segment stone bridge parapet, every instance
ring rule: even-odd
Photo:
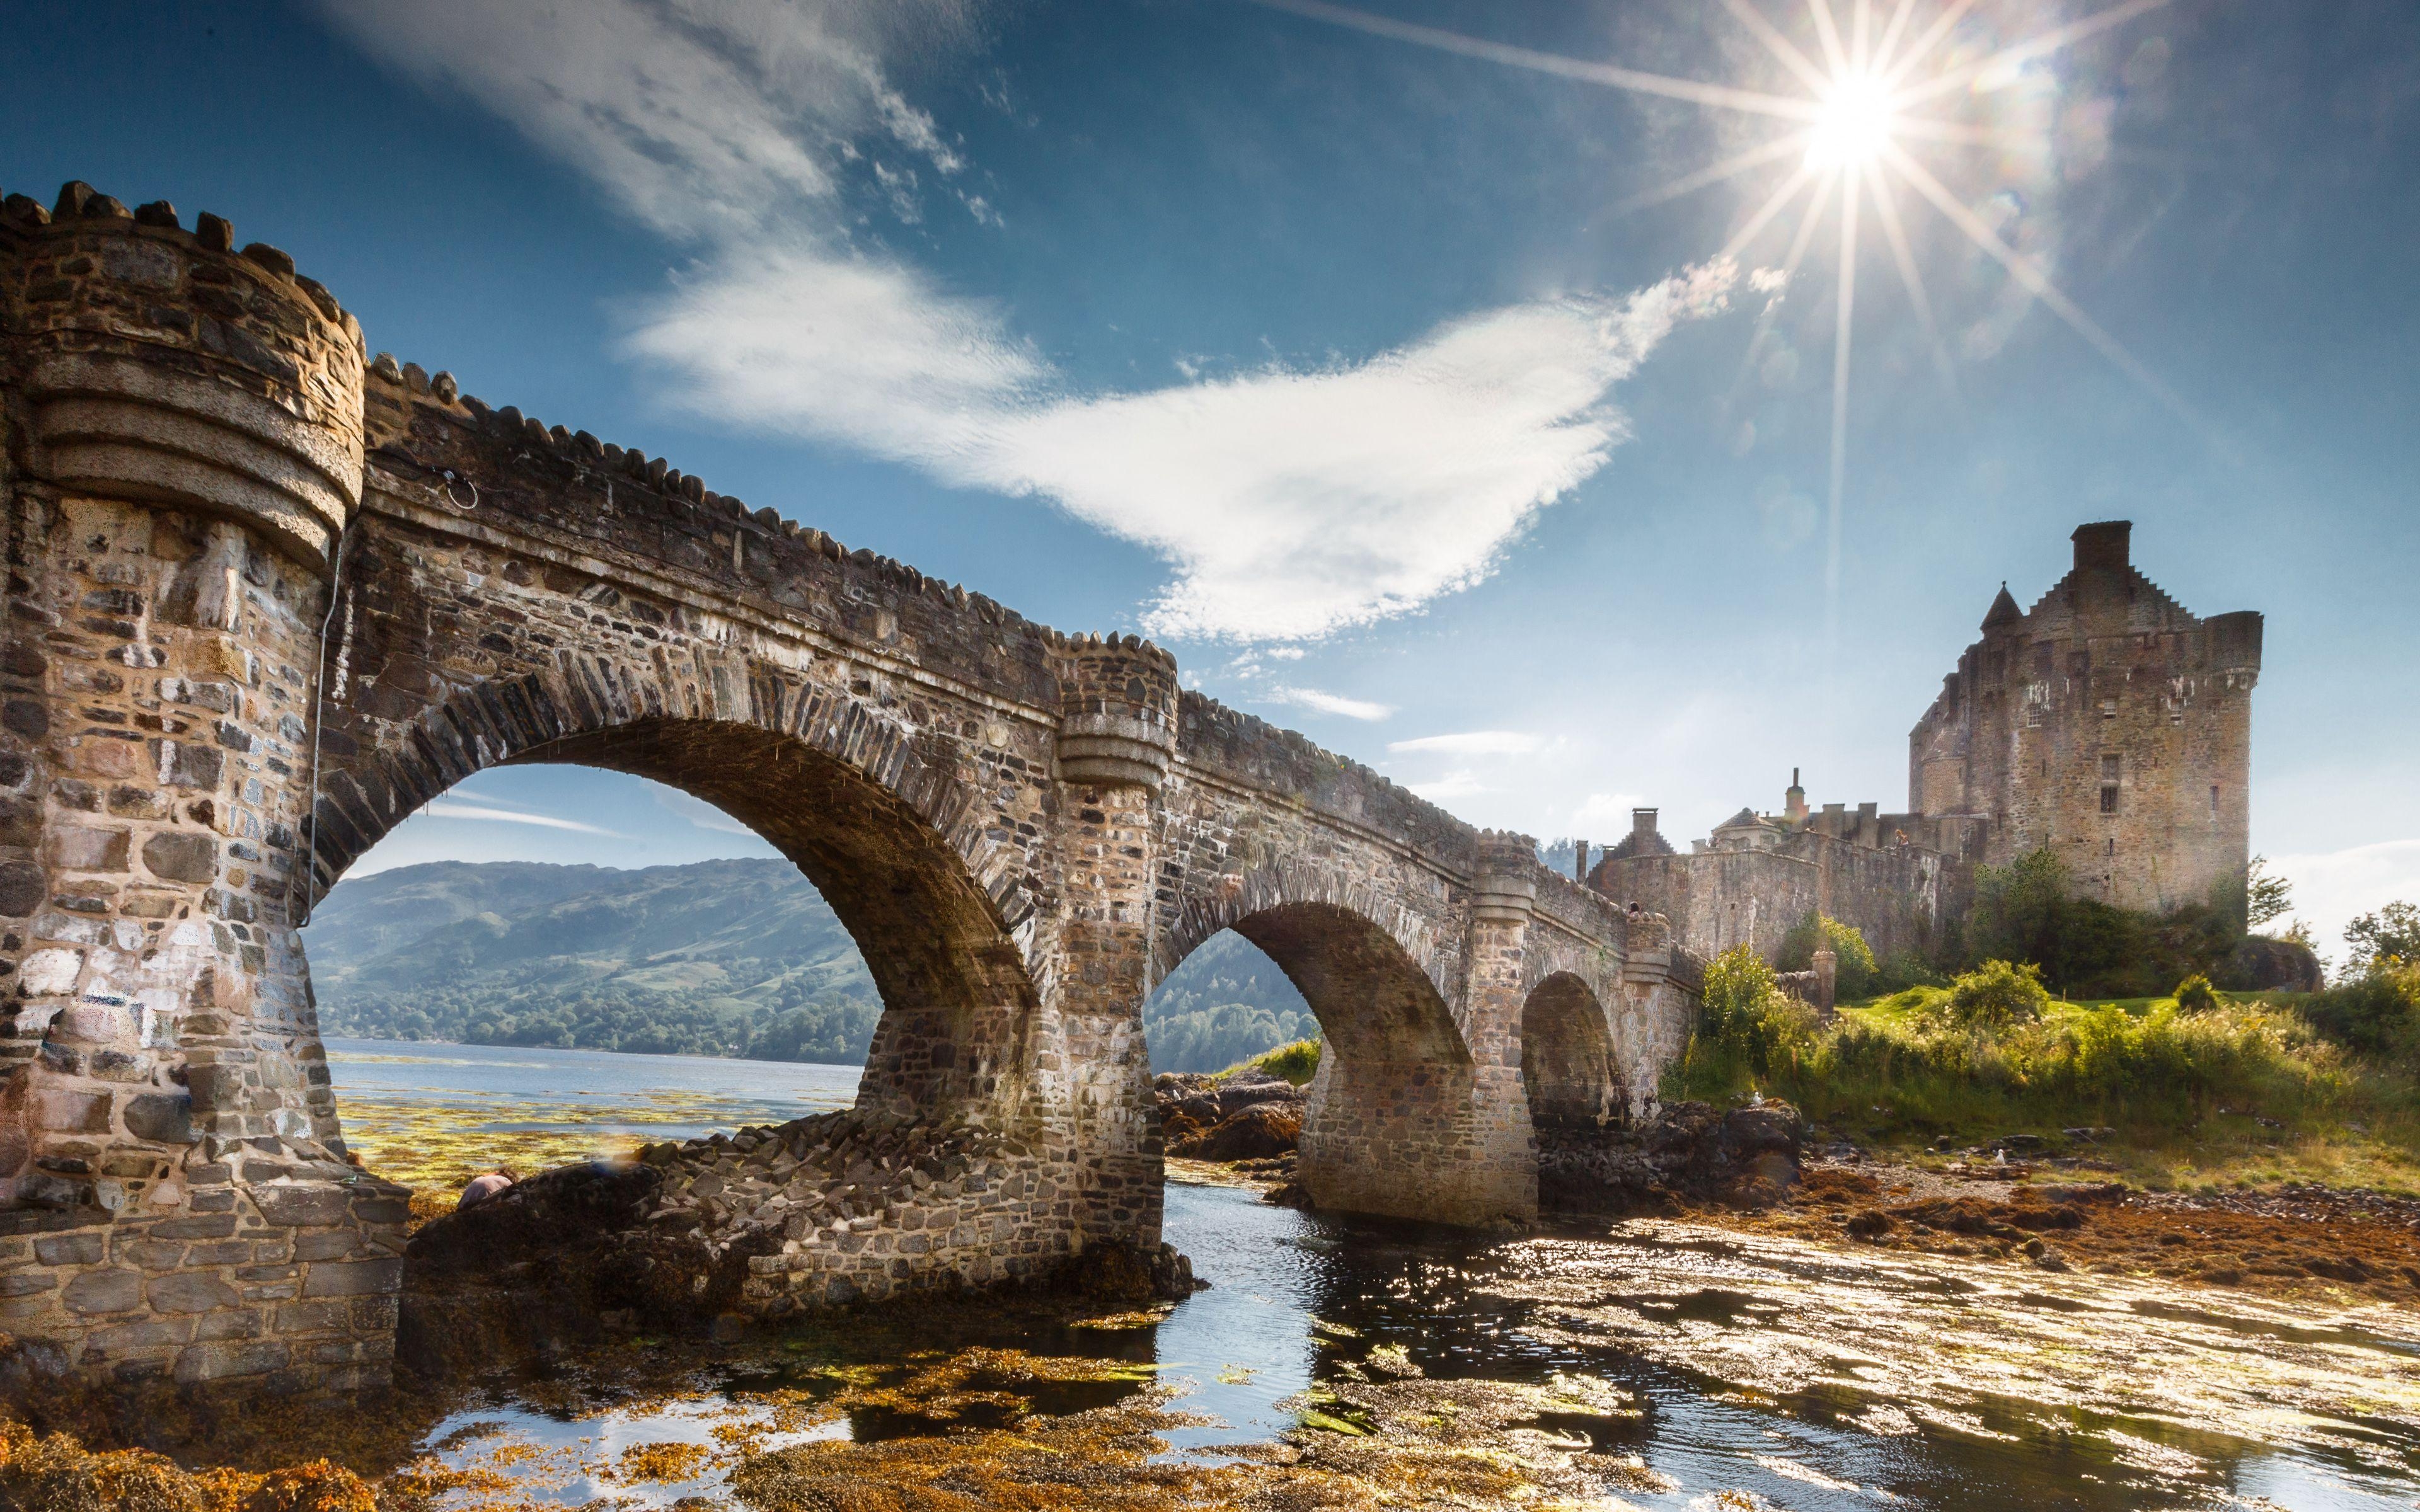
[[[55,1371],[101,1379],[359,1386],[387,1373],[403,1259],[403,1194],[349,1159],[298,931],[315,902],[396,825],[459,781],[501,764],[580,763],[654,778],[720,807],[796,861],[858,941],[884,1004],[853,1112],[840,1121],[654,1159],[644,1224],[753,1235],[732,1306],[765,1316],[908,1288],[1043,1278],[1099,1244],[1157,1246],[1163,1174],[1140,1009],[1155,984],[1211,934],[1231,928],[1264,949],[1305,994],[1326,1042],[1302,1141],[1301,1180],[1326,1207],[1472,1224],[1535,1211],[1537,1131],[1637,1113],[1686,1030],[1694,969],[1662,928],[1540,868],[1528,837],[1477,830],[1357,764],[1179,687],[1173,656],[1133,636],[1062,635],[987,598],[713,491],[665,460],[466,395],[451,377],[368,352],[357,322],[277,250],[70,184],[51,208],[14,195],[0,209],[0,472],[11,577],[0,645],[0,1324]]]

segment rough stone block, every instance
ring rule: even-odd
[[[42,1264],[52,1266],[85,1265],[99,1263],[106,1257],[106,1235],[97,1228],[71,1233],[39,1236],[32,1240],[34,1257]]]
[[[67,1306],[75,1313],[95,1315],[123,1312],[141,1304],[144,1293],[143,1276],[137,1272],[122,1268],[85,1272],[70,1280],[64,1289],[63,1297]]]
[[[205,1272],[188,1272],[157,1277],[148,1284],[147,1295],[153,1309],[165,1313],[200,1313],[237,1306],[241,1300],[236,1289],[215,1275]]]
[[[188,1346],[178,1354],[173,1375],[179,1382],[195,1383],[229,1379],[268,1375],[287,1365],[290,1357],[287,1346],[279,1340],[195,1343]]]
[[[368,1260],[323,1262],[310,1266],[303,1282],[303,1297],[352,1296],[393,1292],[400,1287],[402,1269],[401,1259],[382,1258]]]
[[[265,1185],[254,1188],[253,1196],[263,1219],[271,1225],[293,1227],[331,1226],[341,1223],[349,1216],[349,1194],[342,1187],[332,1184]]]

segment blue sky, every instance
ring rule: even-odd
[[[1796,765],[1816,799],[1904,801],[1905,738],[2004,579],[2027,602],[2063,572],[2076,522],[2131,517],[2138,565],[2195,611],[2265,610],[2268,660],[2256,703],[2254,832],[2321,928],[2420,887],[2420,704],[2409,581],[2419,536],[2420,12],[2397,0],[2282,6],[1981,0],[1937,38],[1904,83],[1940,87],[1910,111],[1978,142],[1894,133],[1952,208],[1885,174],[1938,341],[1909,294],[1876,200],[1861,197],[1846,407],[1834,448],[1842,222],[1830,194],[1782,276],[1820,177],[1724,262],[1718,255],[1809,157],[1794,141],[1739,176],[1660,201],[1654,192],[1800,130],[1799,120],[1638,90],[1639,73],[1806,100],[1786,52],[1833,73],[1812,12],[1781,0],[1269,6],[1235,0],[431,3],[179,8],[92,4],[11,7],[0,68],[0,187],[45,196],[72,176],[131,202],[163,196],[286,248],[360,316],[374,348],[456,373],[468,392],[661,455],[731,492],[1076,629],[1142,630],[1171,645],[1197,686],[1373,764],[1477,823],[1609,840],[1646,801],[1684,839],[1747,801],[1771,808]],[[505,856],[636,864],[761,850],[711,810],[607,774],[539,768],[482,776],[365,863]],[[2049,295],[1970,240],[1958,217],[2010,247]],[[1909,0],[1898,50],[1931,33],[1939,0]],[[1990,61],[2065,24],[2088,35]],[[1872,0],[1869,39],[1890,27],[1898,0]],[[1847,51],[1857,6],[1835,0]]]

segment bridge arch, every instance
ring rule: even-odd
[[[316,897],[412,811],[478,772],[502,765],[581,764],[647,778],[711,803],[774,846],[817,888],[856,942],[884,1004],[861,1085],[859,1107],[918,1116],[1015,1095],[1029,1022],[1047,987],[1030,967],[1032,907],[1015,856],[992,840],[960,775],[924,753],[919,735],[876,708],[808,697],[758,669],[738,698],[698,698],[697,688],[733,686],[708,672],[672,679],[625,661],[565,655],[553,670],[468,686],[421,710],[365,759],[340,757],[322,771],[310,882]]]
[[[1480,1069],[1452,1009],[1451,954],[1437,948],[1431,923],[1341,871],[1297,862],[1281,862],[1226,874],[1179,905],[1156,949],[1163,972],[1220,929],[1232,929],[1269,956],[1302,994],[1322,1028],[1322,1057],[1311,1087],[1296,1176],[1312,1203],[1325,1209],[1451,1221],[1497,1216],[1508,1205],[1469,1155],[1487,1142],[1481,1125]]]
[[[1629,1098],[1606,1008],[1586,980],[1572,971],[1556,971],[1535,984],[1524,1001],[1521,1027],[1522,1070],[1532,1125],[1543,1146],[1560,1136],[1589,1134],[1627,1117]]]

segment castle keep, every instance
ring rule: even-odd
[[[2250,699],[2260,667],[2263,616],[2251,610],[2197,618],[2131,564],[2129,521],[2085,524],[2073,532],[2073,567],[2027,610],[2003,586],[1937,697],[1910,733],[1908,810],[1830,804],[1811,812],[1794,778],[1780,813],[1743,810],[1682,855],[1655,831],[1655,810],[1638,810],[1632,835],[1608,851],[1588,879],[1611,898],[1667,915],[1687,948],[1708,954],[1744,943],[1772,956],[1787,930],[1816,910],[1858,927],[1878,956],[1926,947],[1962,918],[1977,864],[2002,865],[2041,847],[2060,856],[2080,891],[2120,907],[2160,913],[2203,898],[2248,863]]]

